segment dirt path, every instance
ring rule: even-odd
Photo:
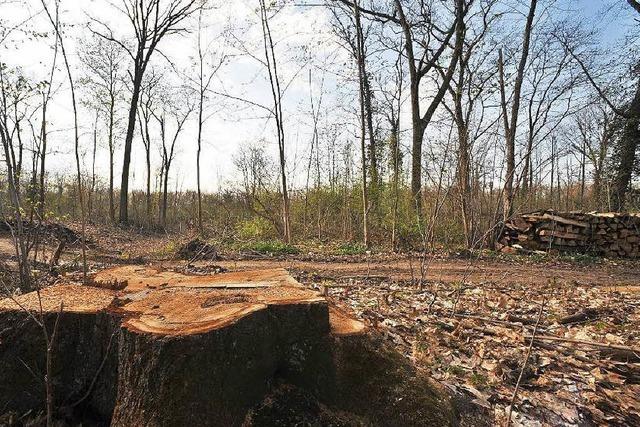
[[[496,261],[436,260],[430,262],[426,274],[426,279],[445,282],[466,281],[478,284],[485,282],[508,285],[513,284],[529,284],[533,285],[544,284],[555,278],[559,282],[598,286],[621,286],[640,289],[640,269],[630,264],[621,265],[607,264],[588,266],[563,264],[557,265],[547,263],[522,265]],[[219,264],[227,268],[237,270],[283,267],[299,272],[313,273],[331,278],[343,278],[351,276],[383,276],[392,280],[406,280],[411,278],[411,264],[406,260],[376,261],[369,264],[362,262],[328,262],[285,260],[243,260],[239,261],[223,261]],[[419,276],[419,267],[413,263],[414,275]]]
[[[447,283],[464,281],[476,284],[489,283],[504,285],[520,284],[525,285],[543,285],[555,278],[558,282],[589,286],[614,286],[640,292],[640,262],[625,261],[619,262],[605,261],[592,265],[561,262],[527,262],[524,258],[516,261],[495,260],[431,259],[427,267],[425,278],[430,281],[438,281]],[[412,276],[416,278],[420,276],[418,261],[414,260],[413,265],[405,258],[390,257],[383,255],[373,255],[371,262],[339,260],[334,259],[323,261],[314,260],[282,259],[229,260],[217,262],[224,267],[233,270],[243,270],[282,267],[298,273],[309,273],[328,278],[341,279],[353,277],[380,276],[392,280],[410,280]],[[89,257],[96,259],[117,249],[126,252],[131,256],[142,255],[147,256],[166,243],[163,239],[144,237],[127,242],[120,239],[95,239],[99,244],[100,250],[89,250]],[[9,236],[1,236],[0,241],[0,257],[6,259],[16,254]],[[136,249],[147,250],[145,254],[138,254]],[[118,253],[113,253],[114,259],[119,257]],[[167,260],[164,264],[177,263]]]

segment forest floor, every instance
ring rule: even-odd
[[[640,263],[636,261],[559,257],[542,258],[508,257],[485,254],[474,258],[446,255],[432,255],[425,257],[421,275],[421,257],[384,254],[347,256],[313,253],[274,257],[252,253],[222,252],[222,260],[190,262],[175,257],[179,243],[189,240],[186,236],[143,234],[124,230],[89,227],[89,270],[96,271],[113,264],[150,264],[195,272],[210,272],[218,269],[239,270],[285,267],[303,284],[321,291],[338,304],[348,307],[369,325],[378,330],[419,368],[427,371],[454,394],[470,399],[493,418],[493,424],[503,425],[513,400],[513,425],[640,425]],[[79,251],[77,245],[63,255],[61,271],[68,281],[79,277]],[[9,266],[15,253],[9,236],[0,236],[0,258]]]

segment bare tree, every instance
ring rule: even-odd
[[[152,218],[151,169],[151,158],[152,140],[149,127],[151,119],[153,118],[155,109],[157,108],[157,104],[162,102],[162,99],[158,99],[160,91],[165,90],[162,88],[158,89],[162,75],[156,74],[151,70],[144,79],[141,91],[138,113],[138,117],[141,137],[145,151],[146,179],[146,219],[149,226],[152,222]]]
[[[282,199],[283,235],[285,242],[290,243],[292,237],[290,219],[290,204],[287,180],[284,123],[284,119],[282,107],[282,93],[278,71],[273,39],[269,23],[269,10],[264,0],[260,0],[260,16],[266,67],[268,73],[274,106],[273,113],[276,124],[280,168]]]
[[[100,110],[96,109],[95,114],[95,119],[93,125],[92,145],[91,166],[91,183],[89,188],[87,208],[89,218],[91,218],[92,211],[93,207],[93,198],[96,185],[96,159],[98,144],[98,128],[99,114]]]
[[[197,42],[197,73],[196,82],[198,98],[198,123],[197,144],[196,167],[197,189],[197,219],[199,232],[203,234],[202,207],[201,168],[202,134],[204,125],[208,117],[205,116],[205,103],[214,77],[225,61],[225,55],[220,55],[219,58],[212,63],[211,43],[205,46],[203,43],[202,31],[203,33],[203,14],[204,8],[200,8],[198,19]],[[207,66],[207,71],[204,70]]]
[[[592,170],[592,177],[591,200],[595,209],[607,209],[608,205],[605,201],[603,190],[605,178],[605,163],[621,127],[619,118],[605,105],[601,102],[596,102],[575,116],[573,120],[575,127],[571,127],[569,131],[573,141],[572,148],[581,155],[583,160],[582,180],[585,180],[584,162],[590,162]],[[577,142],[575,136],[578,136]]]
[[[355,51],[355,55],[358,68],[359,95],[360,113],[360,141],[361,157],[362,179],[363,231],[363,242],[365,246],[369,247],[369,223],[368,216],[370,208],[369,201],[369,196],[367,186],[367,163],[365,138],[367,126],[370,122],[370,117],[366,113],[368,103],[367,102],[368,96],[366,92],[368,91],[368,86],[365,82],[366,75],[364,35],[362,29],[358,0],[355,0],[353,8],[354,14],[355,30],[356,34],[355,41],[356,46]],[[371,130],[370,138],[373,132]]]
[[[516,138],[518,117],[520,109],[522,85],[528,57],[534,18],[536,12],[537,0],[531,0],[525,26],[519,62],[515,76],[514,89],[511,98],[511,107],[510,116],[507,110],[507,98],[505,82],[504,60],[501,48],[499,51],[498,65],[501,100],[502,115],[505,135],[505,154],[506,172],[503,193],[503,220],[507,220],[511,216],[513,209],[515,166],[515,142]]]
[[[389,82],[385,82],[391,87],[385,87],[384,83],[380,82],[380,90],[384,114],[389,127],[389,134],[388,138],[389,144],[389,164],[391,171],[391,181],[393,196],[393,201],[391,219],[391,245],[393,250],[398,250],[398,221],[400,190],[400,183],[402,171],[403,155],[401,148],[400,119],[403,100],[404,73],[402,57],[402,39],[399,39],[400,44]]]
[[[74,81],[60,28],[59,19],[59,0],[54,0],[55,18],[51,13],[45,0],[41,0],[42,4],[47,16],[55,31],[64,62],[70,87],[74,121],[74,142],[76,166],[78,199],[81,215],[81,247],[83,266],[83,282],[87,281],[87,263],[86,256],[85,233],[86,222],[83,195],[81,166],[80,157],[78,112],[75,91]]]
[[[32,291],[31,271],[29,259],[29,246],[27,240],[23,221],[21,196],[19,190],[19,185],[16,178],[16,170],[19,166],[13,151],[14,140],[13,141],[9,116],[12,107],[9,94],[10,86],[7,76],[7,68],[5,64],[0,63],[0,140],[2,144],[5,163],[7,171],[7,180],[9,196],[11,201],[11,209],[14,225],[11,230],[18,263],[20,282],[22,288],[27,291]]]
[[[182,33],[186,29],[180,25],[200,7],[198,0],[172,0],[164,2],[160,0],[123,0],[123,6],[117,9],[124,12],[135,35],[135,45],[133,49],[127,46],[126,42],[116,39],[110,27],[105,23],[91,17],[91,22],[99,26],[101,30],[93,30],[95,34],[117,44],[127,52],[133,62],[133,71],[130,75],[132,80],[132,92],[129,106],[127,128],[124,144],[124,153],[120,194],[119,219],[121,223],[128,223],[128,205],[129,173],[131,158],[131,152],[140,93],[143,77],[154,52],[163,38],[170,35]]]
[[[359,0],[355,0],[347,11],[335,7],[331,9],[334,17],[334,31],[345,44],[347,49],[354,59],[357,67],[358,98],[359,106],[360,134],[360,160],[362,172],[361,192],[362,204],[363,242],[365,246],[369,246],[369,214],[372,208],[372,195],[375,200],[380,181],[375,133],[373,123],[372,91],[367,63],[366,33],[362,21],[362,10]],[[347,22],[343,22],[343,17],[348,18]]]
[[[636,153],[640,144],[640,79],[636,76],[639,63],[637,57],[632,59],[633,63],[629,68],[634,71],[632,77],[628,80],[633,82],[632,97],[620,107],[616,105],[604,87],[597,82],[585,61],[577,52],[575,43],[571,43],[571,36],[563,33],[559,39],[571,56],[578,64],[584,73],[588,81],[602,99],[615,114],[624,119],[623,131],[617,149],[617,164],[615,168],[615,175],[612,182],[611,209],[618,211],[624,209],[633,174],[636,161]],[[636,13],[640,13],[640,3],[636,0],[627,0],[628,5],[632,7]],[[618,62],[624,63],[626,61],[622,60]]]
[[[488,61],[491,57],[486,50],[493,47],[483,48],[483,43],[489,32],[491,27],[499,16],[492,11],[497,1],[480,2],[478,9],[469,14],[468,28],[465,32],[465,38],[457,69],[450,84],[451,106],[445,101],[444,106],[449,112],[455,124],[458,142],[456,172],[456,183],[466,247],[471,248],[475,245],[476,229],[476,214],[472,201],[472,154],[475,141],[488,131],[496,122],[490,120],[486,125],[485,120],[487,115],[486,98],[492,94],[490,86],[495,76],[495,70],[488,67]],[[441,70],[442,78],[445,78],[443,69]],[[480,118],[475,118],[476,113]]]
[[[400,27],[404,37],[404,51],[408,65],[410,82],[409,87],[411,107],[412,141],[411,189],[414,205],[420,219],[422,210],[422,171],[424,134],[444,96],[454,73],[461,52],[464,35],[464,18],[473,0],[455,0],[453,12],[447,9],[440,10],[434,2],[420,2],[416,4],[399,0],[393,1],[393,12],[388,12],[360,7],[347,0],[339,0],[352,7],[357,6],[362,13],[377,21],[394,23]],[[445,67],[444,79],[437,80],[435,92],[423,113],[422,107],[424,97],[422,81],[431,73],[439,74],[438,70]],[[445,23],[436,22],[436,17],[452,16],[451,22]],[[443,66],[441,62],[446,56],[446,52],[450,52],[448,64]],[[456,36],[453,49],[449,49],[452,39]]]
[[[168,184],[170,169],[176,153],[175,150],[177,141],[186,121],[194,109],[194,105],[186,101],[181,109],[178,105],[172,107],[169,103],[170,115],[175,121],[175,129],[169,143],[167,133],[166,106],[167,102],[165,100],[162,112],[158,114],[152,112],[160,127],[161,139],[162,182],[162,200],[160,208],[160,226],[166,227],[167,210],[168,202]]]
[[[81,45],[80,58],[85,67],[86,75],[83,81],[91,96],[95,98],[94,102],[106,115],[108,149],[109,153],[109,219],[115,223],[114,182],[114,157],[116,145],[115,136],[118,123],[117,110],[117,104],[120,97],[120,93],[123,89],[122,61],[124,52],[119,45],[110,42],[94,35],[93,39],[86,40]]]
[[[37,212],[41,220],[44,219],[45,207],[45,195],[46,191],[45,184],[47,145],[47,107],[52,94],[53,77],[56,67],[58,52],[58,48],[57,37],[54,44],[54,52],[51,65],[48,84],[43,89],[42,93],[40,141],[39,147],[40,159],[39,190],[39,200]]]
[[[525,83],[528,93],[524,95],[523,99],[526,103],[526,141],[523,159],[523,169],[520,178],[520,190],[523,195],[527,194],[529,189],[533,185],[534,167],[532,159],[537,146],[544,141],[569,117],[574,114],[579,106],[574,100],[574,93],[580,88],[581,78],[580,74],[575,72],[569,53],[562,46],[558,44],[553,34],[556,30],[553,28],[549,31],[543,29],[544,33],[539,36],[531,50],[528,71],[525,77]],[[557,25],[570,28],[570,23],[563,22]]]

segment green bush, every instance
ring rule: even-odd
[[[360,243],[349,242],[342,244],[338,247],[337,252],[341,255],[358,255],[365,254],[367,250],[368,250],[366,246]]]
[[[271,223],[265,219],[260,217],[254,217],[252,219],[241,221],[236,225],[236,230],[238,238],[245,240],[267,239],[274,238],[276,231]]]

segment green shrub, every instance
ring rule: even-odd
[[[365,254],[367,250],[368,250],[366,246],[360,243],[355,243],[351,242],[349,243],[344,243],[339,246],[337,250],[338,254],[343,255],[358,255]]]
[[[236,232],[239,239],[246,240],[263,240],[272,238],[276,235],[276,231],[271,223],[265,219],[260,217],[256,217],[248,220],[240,221],[236,226]]]

